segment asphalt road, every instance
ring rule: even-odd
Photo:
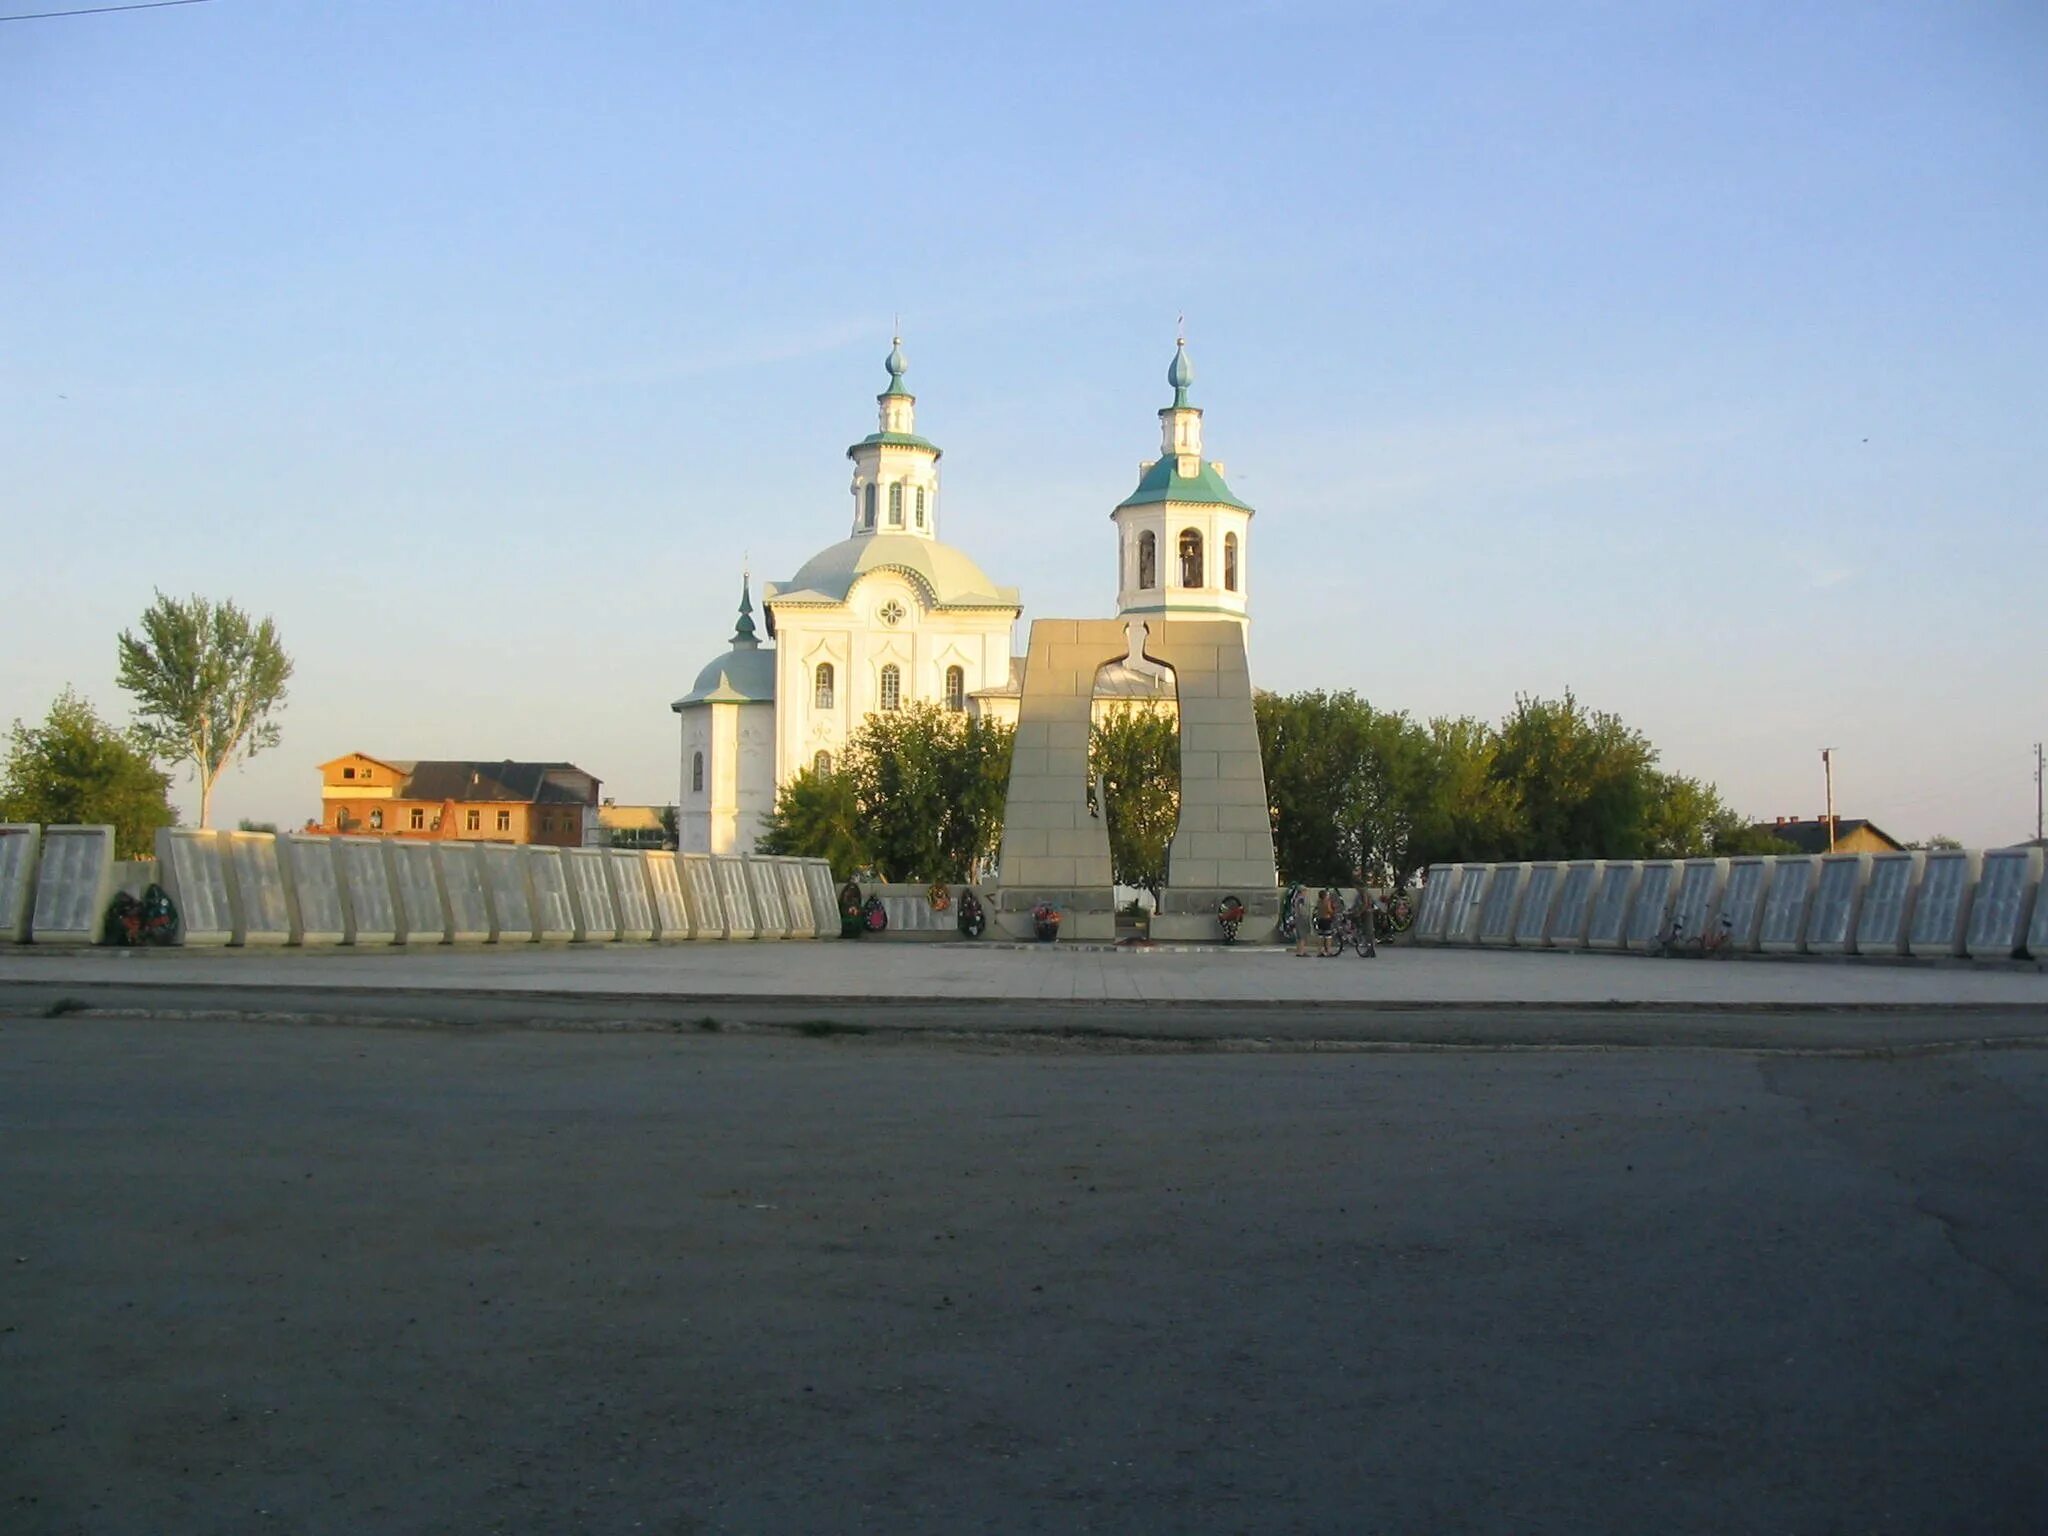
[[[877,1531],[2032,1532],[2048,1528],[2048,1052],[2037,1047],[1804,1055],[1734,1049],[1263,1051],[680,1032],[384,1027],[81,1017],[0,1019],[0,1532]]]

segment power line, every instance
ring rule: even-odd
[[[140,2],[37,13],[28,13],[0,16],[0,22],[20,21],[149,9],[211,2],[208,0],[138,0]]]

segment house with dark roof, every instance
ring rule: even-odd
[[[352,753],[320,765],[322,808],[318,831],[360,835],[578,846],[597,832],[600,780],[567,762],[379,759],[364,753]]]
[[[1752,830],[1778,839],[1791,845],[1799,854],[1822,855],[1832,852],[1854,853],[1898,851],[1904,846],[1867,819],[1834,817],[1834,837],[1831,849],[1828,818],[1820,817],[1807,820],[1779,816],[1773,823],[1757,823]]]

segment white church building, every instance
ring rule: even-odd
[[[763,584],[768,645],[757,631],[746,583],[730,648],[703,667],[689,691],[672,703],[681,726],[680,848],[687,851],[750,852],[782,786],[804,771],[832,769],[866,716],[919,701],[1015,723],[1022,664],[1012,641],[1023,608],[1016,588],[995,585],[966,553],[939,540],[941,449],[917,434],[899,337],[886,360],[890,385],[879,397],[879,428],[845,450],[852,463],[850,534],[812,557],[788,581]],[[1247,625],[1248,532],[1253,509],[1229,492],[1221,464],[1202,459],[1201,411],[1187,402],[1193,370],[1181,344],[1167,373],[1175,399],[1161,411],[1161,457],[1141,465],[1138,487],[1110,514],[1117,528],[1119,616],[1231,617]],[[1143,666],[1107,671],[1097,688],[1099,700],[1172,700],[1171,679]]]

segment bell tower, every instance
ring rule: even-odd
[[[852,537],[903,536],[936,541],[938,509],[937,463],[943,451],[915,433],[914,397],[902,383],[908,367],[897,336],[885,362],[890,386],[878,398],[879,429],[846,449],[854,465],[851,487],[853,504]]]

